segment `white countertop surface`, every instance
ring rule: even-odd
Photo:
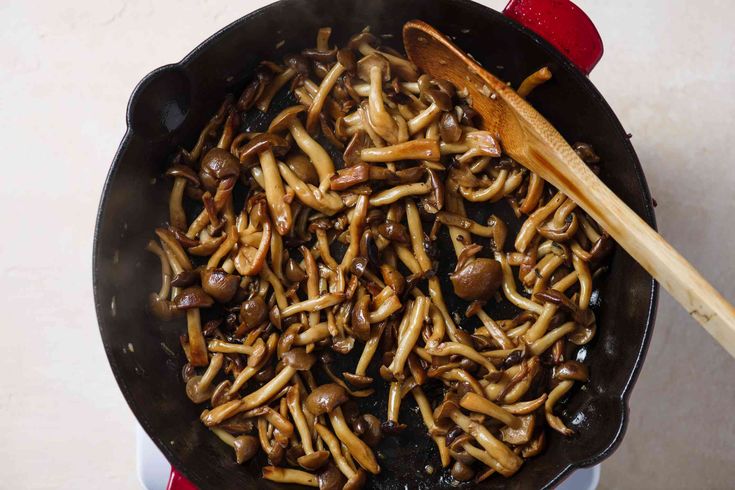
[[[3,488],[136,488],[133,417],[115,383],[102,348],[93,307],[91,280],[91,242],[98,201],[108,166],[124,131],[126,102],[136,82],[155,67],[180,60],[205,37],[267,1],[119,0],[54,2],[7,0],[0,2],[0,147],[6,153],[0,164],[0,222],[9,235],[0,244],[0,287],[1,325],[0,456]],[[735,300],[735,218],[735,150],[732,144],[735,103],[734,2],[721,1],[647,0],[578,0],[599,28],[606,46],[605,55],[591,77],[632,136],[656,201],[659,229],[728,299]],[[646,363],[631,399],[628,434],[617,452],[603,464],[601,488],[731,488],[735,464],[735,423],[730,411],[735,401],[735,362],[663,292],[654,336]],[[501,9],[505,1],[491,0],[483,3]]]

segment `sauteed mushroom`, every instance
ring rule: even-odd
[[[576,382],[587,382],[591,373],[575,359],[575,348],[592,340],[597,328],[591,293],[615,242],[569,198],[504,154],[497,135],[481,129],[466,90],[419,73],[410,62],[366,31],[354,36],[346,47],[330,44],[331,28],[318,31],[315,45],[284,57],[281,63],[261,62],[237,101],[230,95],[202,130],[191,151],[180,149],[170,163],[169,223],[154,230],[159,241],[146,246],[161,262],[161,288],[149,296],[150,312],[164,320],[186,313],[186,334],[179,337],[186,357],[185,390],[192,402],[204,405],[200,420],[234,450],[237,463],[250,462],[261,448],[271,464],[262,468],[265,480],[330,489],[361,489],[369,474],[378,474],[382,437],[399,433],[407,424],[400,406],[417,406],[427,433],[437,447],[438,462],[456,482],[508,477],[544,448],[547,429],[571,435],[558,409]],[[388,391],[386,413],[360,413],[353,398],[369,398],[378,390]],[[497,216],[506,203],[523,222],[508,251],[510,227]],[[547,67],[529,76],[517,90],[523,97],[552,75]],[[287,107],[271,119],[267,109],[282,106],[275,95],[287,85],[299,104]],[[574,150],[589,165],[597,167],[601,159],[588,144],[577,143]],[[448,290],[441,276],[453,250],[457,259]],[[493,314],[495,302],[508,302],[520,311],[506,316]],[[447,293],[468,302],[458,313],[449,311]],[[351,366],[344,356],[354,349],[360,356]],[[368,375],[375,364],[381,380]]]

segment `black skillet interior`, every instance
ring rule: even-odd
[[[95,237],[94,266],[95,301],[101,333],[112,369],[127,400],[141,424],[171,462],[201,488],[275,488],[279,486],[260,479],[259,460],[243,466],[236,465],[230,450],[197,420],[201,409],[187,400],[179,372],[184,361],[177,342],[183,322],[163,323],[152,318],[145,310],[147,294],[159,287],[158,259],[143,250],[154,228],[167,220],[167,194],[171,183],[162,178],[168,157],[178,146],[191,147],[201,127],[229,92],[237,94],[261,59],[280,59],[283,54],[313,45],[317,28],[331,25],[335,42],[344,43],[349,36],[368,25],[390,45],[400,49],[401,26],[412,18],[423,19],[447,34],[495,74],[516,86],[527,74],[544,65],[550,65],[555,77],[534,92],[529,101],[570,141],[589,141],[603,158],[602,180],[651,225],[655,225],[649,193],[633,148],[614,114],[590,82],[553,48],[497,12],[465,0],[371,0],[283,0],[240,19],[200,45],[182,62],[161,68],[144,79],[135,90],[128,109],[128,129],[112,165],[102,198]],[[602,283],[597,301],[598,334],[592,343],[582,349],[578,357],[590,366],[591,381],[575,392],[560,412],[576,435],[566,439],[551,432],[548,450],[529,462],[513,478],[491,477],[482,488],[540,488],[558,483],[572,468],[594,464],[612,452],[625,430],[627,396],[641,364],[650,337],[657,296],[654,281],[626,254],[618,249],[613,258],[609,274]],[[428,476],[424,466],[437,466],[438,457],[412,401],[405,402],[400,419],[410,425],[408,431],[384,443],[379,454],[382,474],[368,480],[371,488],[435,488],[450,485],[441,471]],[[505,203],[477,207],[477,213],[510,216]],[[384,417],[384,389],[380,386],[372,412]],[[448,253],[442,270],[452,267],[454,256]],[[283,96],[276,103],[276,109],[290,102]],[[502,319],[503,310],[490,312]]]

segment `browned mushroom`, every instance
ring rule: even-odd
[[[222,269],[202,270],[201,275],[202,289],[218,302],[225,303],[229,302],[234,296],[239,286],[240,281],[238,277],[227,273]]]
[[[487,301],[495,295],[502,283],[502,271],[500,263],[492,259],[484,258],[476,258],[463,262],[458,262],[454,272],[450,277],[456,295],[468,301],[477,300]]]
[[[393,118],[386,110],[384,106],[382,83],[389,81],[391,77],[390,70],[390,65],[387,59],[379,53],[373,53],[360,59],[357,65],[357,73],[360,78],[370,83],[370,89],[368,109],[368,119],[371,126],[379,136],[391,144],[397,143],[397,138],[398,128]]]
[[[427,139],[417,139],[381,148],[366,148],[362,150],[360,156],[363,161],[368,162],[391,162],[401,160],[418,160],[439,161],[441,155],[438,143],[436,141]]]
[[[215,354],[212,357],[208,367],[204,375],[191,377],[186,385],[186,392],[188,397],[195,403],[202,403],[210,399],[214,391],[215,387],[211,384],[221,368],[223,364],[223,354]]]
[[[305,404],[310,413],[317,416],[331,412],[335,408],[345,402],[349,399],[344,388],[334,383],[321,385],[311,392],[306,399]]]

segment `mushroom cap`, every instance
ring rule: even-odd
[[[283,354],[282,359],[285,364],[299,370],[308,370],[312,367],[316,360],[316,359],[313,355],[306,353],[305,349],[301,348],[294,348]]]
[[[319,490],[341,490],[345,482],[345,477],[337,467],[330,461],[317,476],[319,486]]]
[[[378,233],[385,238],[400,243],[407,243],[411,240],[406,227],[402,224],[392,220],[386,220],[386,221],[378,225]]]
[[[290,124],[293,119],[298,116],[299,113],[306,111],[306,107],[302,105],[295,105],[282,110],[279,114],[274,117],[269,126],[268,131],[270,133],[275,133],[288,130]]]
[[[585,382],[589,380],[589,372],[587,366],[576,361],[570,360],[553,367],[552,378],[558,381],[569,380],[575,380]]]
[[[436,104],[437,107],[443,111],[450,111],[453,107],[451,97],[445,93],[437,89],[428,89],[423,92],[422,97],[432,103]]]
[[[354,334],[357,337],[361,340],[366,341],[369,339],[371,330],[370,328],[369,315],[370,295],[365,294],[356,302],[353,308],[352,315],[351,327]]]
[[[470,481],[475,474],[475,470],[471,467],[465,464],[460,461],[455,461],[452,467],[450,472],[452,477],[456,480],[461,482]]]
[[[329,460],[330,456],[329,451],[315,451],[311,453],[302,456],[297,459],[298,464],[305,469],[309,471],[314,471],[322,467]]]
[[[224,269],[219,268],[215,269],[207,269],[201,271],[201,277],[202,289],[213,298],[220,303],[227,303],[233,298],[237,291],[240,283],[239,277],[227,273]]]
[[[347,482],[343,487],[343,490],[360,490],[364,485],[366,481],[367,475],[365,469],[359,468],[357,472]]]
[[[167,321],[172,319],[180,313],[180,312],[171,302],[164,298],[162,298],[156,293],[151,293],[149,296],[149,300],[148,307],[152,314],[157,318],[161,320]]]
[[[527,414],[529,415],[518,416],[521,422],[519,427],[515,429],[509,426],[501,427],[501,435],[503,440],[509,444],[520,445],[528,443],[534,431],[536,422],[534,414]]]
[[[182,288],[185,288],[194,285],[200,277],[199,271],[195,270],[183,270],[171,278],[171,286]]]
[[[242,435],[235,438],[233,442],[233,446],[235,451],[237,464],[241,464],[250,460],[256,455],[260,447],[260,443],[256,437],[249,435]]]
[[[227,150],[215,147],[208,151],[203,158],[201,165],[202,171],[207,173],[219,179],[230,177],[239,177],[240,167],[238,159]]]
[[[357,64],[357,76],[361,79],[368,82],[370,81],[370,73],[373,67],[379,67],[384,82],[390,81],[390,63],[384,56],[378,53],[372,53],[361,58]]]
[[[378,38],[369,32],[365,31],[360,33],[353,36],[350,40],[348,44],[348,49],[358,49],[360,45],[366,43],[371,46],[375,47],[379,45],[379,41]]]
[[[442,114],[439,123],[439,128],[441,139],[446,142],[451,143],[456,143],[461,139],[462,133],[462,129],[455,113],[450,111]]]
[[[243,302],[240,308],[240,318],[246,325],[250,329],[254,328],[263,323],[268,317],[268,309],[266,304],[261,296],[254,296],[254,297]]]
[[[428,169],[426,171],[429,177],[429,182],[432,188],[432,192],[422,197],[421,202],[425,211],[430,214],[436,214],[444,207],[445,193],[445,189],[443,181],[436,170]]]
[[[368,413],[366,413],[357,417],[357,418],[353,424],[354,431],[368,446],[373,447],[377,446],[382,439],[383,435],[381,428],[381,423],[379,419],[373,415]]]
[[[305,57],[319,62],[326,63],[333,62],[336,58],[337,52],[336,48],[325,50],[320,50],[316,48],[307,48],[301,51],[301,55]]]
[[[496,138],[489,131],[473,131],[465,135],[465,143],[469,146],[477,151],[479,155],[494,157],[500,157],[501,155],[500,146]]]
[[[353,51],[349,49],[339,49],[336,54],[337,61],[348,71],[352,71],[356,68],[356,63],[355,56]]]
[[[185,165],[179,164],[174,164],[166,171],[166,175],[172,177],[179,178],[183,178],[187,179],[190,183],[196,187],[199,187],[201,184],[197,175],[192,168]]]
[[[249,367],[255,367],[261,364],[261,363],[268,352],[267,346],[266,345],[262,338],[258,338],[253,346],[255,348],[248,358],[247,365]]]
[[[241,413],[233,416],[225,420],[216,426],[233,434],[247,434],[252,433],[255,427],[254,423],[254,419]]]
[[[441,404],[436,407],[433,413],[433,417],[436,422],[449,418],[452,413],[456,410],[459,410],[459,406],[456,401],[450,398],[445,398]]]
[[[298,283],[306,278],[306,273],[293,258],[289,258],[286,263],[285,270],[285,275],[287,279],[293,283]]]
[[[235,395],[230,395],[229,392],[232,384],[230,380],[225,380],[218,384],[213,393],[211,397],[211,402],[212,408],[223,404],[235,398]]]
[[[315,168],[309,158],[304,154],[299,152],[295,152],[288,155],[286,162],[287,166],[295,173],[298,178],[310,184],[317,186],[319,185],[319,178]]]
[[[300,74],[304,75],[308,75],[309,71],[309,65],[308,61],[304,55],[298,54],[287,54],[283,59],[285,65]]]
[[[200,383],[202,376],[192,376],[186,384],[186,395],[195,403],[203,403],[210,399],[214,391],[214,387],[211,384],[201,388]]]
[[[319,386],[312,391],[307,397],[305,401],[306,406],[309,412],[316,416],[331,412],[333,409],[349,400],[346,390],[340,385],[333,383],[327,383]]]
[[[285,155],[290,150],[290,143],[284,138],[276,134],[270,133],[263,133],[255,135],[239,152],[239,161],[244,164],[260,153],[270,149],[278,157]]]
[[[465,264],[460,270],[456,270],[450,277],[456,295],[463,299],[470,301],[477,300],[488,300],[492,298],[498,290],[502,282],[502,268],[499,262],[492,259],[484,258],[477,258]]]
[[[212,306],[214,302],[213,298],[206,293],[201,287],[189,287],[180,292],[173,300],[174,305],[179,309],[182,310],[197,308],[208,307]]]

